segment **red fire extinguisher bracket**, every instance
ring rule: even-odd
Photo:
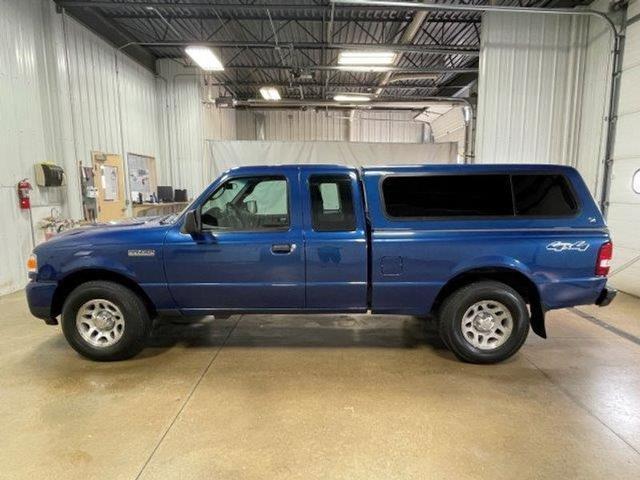
[[[31,209],[30,198],[30,193],[33,188],[32,187],[29,181],[25,178],[18,183],[17,187],[17,191],[19,200],[19,204],[21,209]]]

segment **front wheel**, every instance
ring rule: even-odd
[[[505,284],[493,281],[482,281],[471,284],[456,291],[445,300],[439,312],[439,332],[444,342],[460,360],[472,363],[496,363],[509,358],[519,350],[526,340],[529,329],[529,313],[525,302],[517,291]]]
[[[136,293],[117,283],[105,281],[90,281],[79,286],[70,293],[64,304],[62,312],[62,330],[69,344],[82,355],[95,361],[106,361],[121,360],[132,357],[144,348],[144,344],[150,330],[151,322],[148,312],[144,303]]]

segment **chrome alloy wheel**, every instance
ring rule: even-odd
[[[510,312],[502,303],[492,300],[483,300],[475,303],[467,309],[462,318],[461,324],[463,336],[468,343],[481,350],[492,350],[499,347],[505,343],[511,335],[514,325],[513,318]]]
[[[119,341],[123,334],[125,326],[124,316],[121,311],[115,304],[108,300],[102,299],[94,299],[83,304],[78,311],[76,318],[76,328],[84,340],[92,346],[100,348],[110,347]]]

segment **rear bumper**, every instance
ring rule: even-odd
[[[610,287],[605,286],[605,287],[600,294],[595,302],[597,306],[603,307],[608,306],[613,300],[617,294],[617,290]]]
[[[29,309],[32,315],[45,321],[46,324],[55,325],[58,323],[56,319],[52,314],[52,310],[53,298],[57,283],[53,282],[42,282],[32,281],[26,285],[26,293]]]

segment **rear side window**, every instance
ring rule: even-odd
[[[311,199],[312,226],[315,231],[353,231],[356,227],[352,191],[351,179],[346,175],[312,175],[309,180],[309,188]]]
[[[383,181],[382,188],[387,214],[392,217],[399,218],[424,217],[506,216],[513,215],[513,207],[509,175],[427,175],[411,177],[407,176],[389,177]]]
[[[512,178],[515,204],[516,208],[516,215],[521,216],[568,216],[574,214],[577,210],[577,202],[565,178],[560,175],[513,175]]]
[[[545,174],[518,174],[514,175],[502,174],[449,175],[393,176],[385,178],[382,183],[383,199],[387,215],[393,218],[440,218],[463,217],[558,217],[574,215],[578,208],[577,201],[565,177],[561,175]]]

